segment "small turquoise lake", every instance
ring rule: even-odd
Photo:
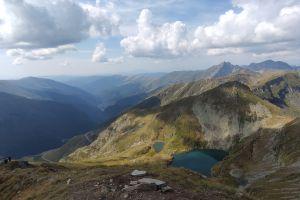
[[[211,169],[214,165],[220,161],[227,155],[228,155],[226,151],[209,149],[204,149],[206,150],[196,150],[188,152],[177,154],[175,155],[171,164],[171,166],[176,167],[181,167],[192,170],[198,172],[207,176],[211,176]]]

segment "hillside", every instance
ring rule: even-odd
[[[90,118],[96,122],[104,121],[104,116],[100,109],[97,108],[97,101],[95,97],[89,93],[77,88],[55,81],[49,79],[30,77],[17,80],[0,80],[0,92],[4,92],[10,94],[23,97],[30,99],[45,100],[72,105],[87,114]]]
[[[96,96],[99,101],[98,107],[105,109],[110,106],[114,106],[119,100],[130,98],[134,101],[139,101],[134,99],[136,96],[138,100],[140,95],[147,93],[153,89],[156,89],[157,86],[150,87],[152,81],[160,77],[163,74],[144,74],[146,75],[140,74],[142,75],[123,76],[119,75],[103,76],[77,77],[62,80],[60,80],[68,84],[82,89]]]
[[[114,200],[125,199],[138,200],[145,199],[168,200],[180,199],[185,200],[199,200],[199,196],[203,200],[240,200],[238,199],[252,200],[244,194],[237,191],[231,187],[225,186],[216,181],[206,179],[199,175],[188,170],[164,167],[161,163],[154,163],[150,165],[128,166],[104,167],[100,165],[88,166],[80,166],[49,164],[44,163],[40,164],[35,163],[27,165],[14,161],[6,166],[0,164],[0,199],[13,199],[26,200],[30,199],[41,200],[53,200],[72,199],[76,200],[89,199],[101,199]],[[139,177],[134,177],[129,174],[136,168],[134,167],[145,169],[149,174],[145,177],[150,177],[165,181],[171,187],[171,191],[163,192],[150,185],[144,184],[138,187],[129,186],[130,184],[138,181]]]
[[[161,105],[166,105],[174,101],[176,101],[187,97],[199,95],[204,92],[214,88],[229,81],[237,81],[243,83],[247,85],[251,85],[261,78],[261,75],[257,74],[250,74],[244,73],[246,74],[235,74],[223,77],[218,78],[204,79],[192,82],[175,84],[157,91],[157,92],[153,94],[158,97],[161,101]]]
[[[295,72],[296,73],[286,73],[273,78],[255,89],[255,93],[262,98],[265,99],[279,107],[284,108],[287,112],[296,116],[299,116],[300,112],[300,78],[299,74]]]
[[[94,127],[95,125],[86,114],[72,106],[51,101],[29,99],[4,93],[0,93],[0,103],[1,107],[0,112],[0,138],[1,142],[0,149],[0,155],[16,157],[20,157],[26,155],[36,154],[49,149],[55,148],[63,144],[63,141],[75,135],[86,131]]]
[[[169,159],[174,152],[178,152],[185,151],[196,148],[207,148],[228,149],[231,145],[235,137],[244,137],[254,132],[263,127],[278,127],[291,119],[280,115],[279,109],[275,106],[255,96],[247,86],[237,82],[228,82],[197,96],[188,97],[164,106],[160,107],[152,103],[152,101],[156,102],[155,97],[145,103],[140,104],[134,109],[124,114],[114,121],[108,128],[101,132],[96,140],[88,146],[79,149],[69,156],[67,160],[80,162],[91,161],[106,161],[106,164],[115,162],[142,161],[157,159]],[[158,141],[163,142],[164,146],[162,152],[155,152],[153,145]]]
[[[148,94],[160,88],[168,86],[179,83],[184,83],[201,80],[202,79],[207,79],[224,77],[237,74],[242,74],[255,75],[256,73],[248,69],[241,67],[237,65],[233,65],[229,62],[223,62],[206,69],[202,70],[188,71],[176,71],[168,73],[139,74],[137,75],[123,76],[119,75],[105,76],[77,77],[61,79],[57,79],[68,84],[82,89],[98,97],[101,101],[98,106],[99,106],[103,109],[113,105],[118,101],[125,98],[133,98],[144,94]]]
[[[296,70],[297,68],[291,66],[287,63],[280,61],[267,60],[262,62],[256,63],[252,63],[245,68],[247,68],[254,71],[273,70],[284,70],[282,71]]]
[[[299,199],[300,195],[299,189],[300,185],[300,148],[299,144],[300,140],[299,130],[300,126],[300,119],[295,119],[295,120],[287,124],[283,128],[277,129],[263,129],[258,131],[250,136],[245,138],[233,146],[228,157],[214,168],[215,175],[222,177],[229,182],[240,185],[249,193],[253,196],[263,199]]]

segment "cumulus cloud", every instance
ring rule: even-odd
[[[98,43],[93,53],[92,58],[92,62],[99,63],[114,63],[116,64],[124,62],[124,58],[121,56],[122,57],[111,58],[107,58],[106,56],[107,52],[106,48],[103,43]]]
[[[240,47],[247,47],[255,45],[263,47],[265,44],[276,43],[299,40],[299,29],[297,28],[300,24],[300,4],[296,1],[285,1],[281,0],[275,1],[268,0],[264,1],[245,1],[234,1],[234,6],[240,8],[241,11],[230,10],[220,16],[218,21],[212,25],[206,26],[200,26],[195,30],[193,43],[192,44],[194,48],[217,48]]]
[[[187,36],[187,30],[186,26],[182,21],[178,21],[171,23],[166,23],[162,25],[155,25],[152,21],[152,14],[150,10],[144,8],[141,12],[137,21],[138,31],[137,35],[124,38],[121,42],[121,46],[125,49],[126,52],[134,56],[139,57],[172,57],[179,56],[185,54],[188,50],[189,46]]]
[[[76,51],[77,49],[72,45],[64,45],[53,48],[45,48],[33,50],[27,51],[29,50],[17,49],[10,49],[6,51],[6,54],[9,56],[14,58],[13,64],[17,65],[22,64],[26,60],[43,60],[50,59],[54,56],[59,54],[63,54],[69,51]]]
[[[100,4],[100,0],[96,1],[96,5],[89,4],[85,4],[81,3],[80,5],[87,14],[89,22],[90,20],[91,25],[89,29],[89,33],[92,37],[96,37],[100,36],[103,37],[108,36],[115,35],[119,33],[120,18],[118,14],[116,12],[113,3],[109,2],[108,3],[104,5]]]
[[[21,48],[25,49],[36,48],[45,48],[79,42],[86,38],[91,34],[94,36],[107,36],[117,32],[120,21],[118,15],[114,12],[114,8],[112,3],[105,4],[103,5],[98,2],[95,4],[85,3],[76,3],[75,1],[67,0],[59,0],[53,1],[47,0],[42,2],[38,1],[14,0],[0,0],[0,48]]]
[[[95,62],[107,62],[106,53],[106,49],[103,43],[99,43],[96,47],[93,53],[92,57],[92,61]]]
[[[31,0],[0,0],[0,48],[5,49],[18,49],[25,59],[37,58],[31,55],[37,52],[44,52],[46,48],[48,50],[60,49],[62,45],[67,45],[77,43],[91,36],[96,37],[105,37],[117,33],[120,20],[118,16],[114,11],[114,7],[112,3],[102,4],[98,1],[94,4],[88,3],[80,3],[70,0],[47,0],[43,1]],[[42,56],[37,56],[38,59],[43,58],[43,54]]]
[[[36,5],[23,0],[0,0],[1,14],[0,18],[3,22],[0,26],[0,48],[21,48],[25,49],[44,48],[53,47],[66,44],[74,43],[78,42],[87,37],[87,30],[89,27],[89,23],[86,19],[85,13],[80,6],[73,2],[69,1],[53,1],[55,2],[48,1],[44,2],[40,5]]]
[[[277,46],[277,51],[286,51],[286,49],[281,49],[283,43],[285,44],[284,48],[292,46],[295,42],[299,44],[300,40],[300,29],[298,28],[300,24],[300,2],[295,0],[276,0],[267,0],[263,1],[257,0],[250,1],[244,0],[235,0],[232,2],[234,8],[219,16],[219,18],[215,23],[196,27],[196,29],[187,30],[186,25],[182,22],[178,21],[159,25],[153,23],[151,12],[146,9],[142,10],[137,20],[138,33],[133,36],[128,36],[121,41],[121,45],[129,55],[140,57],[159,57],[166,58],[194,54],[198,55],[204,52],[208,55],[213,55],[236,54],[247,52],[256,53],[252,51],[269,51],[268,45]]]

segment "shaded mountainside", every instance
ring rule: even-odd
[[[30,77],[17,80],[4,80],[0,81],[0,91],[10,94],[28,98],[28,99],[45,100],[52,101],[60,103],[69,104],[74,106],[85,113],[93,120],[96,122],[104,121],[104,117],[102,111],[97,108],[98,101],[94,96],[89,93],[77,88],[55,81],[49,79]]]
[[[138,96],[149,92],[153,89],[156,89],[156,87],[160,87],[162,85],[156,86],[150,86],[153,80],[155,80],[163,74],[158,73],[156,74],[151,74],[127,76],[116,75],[108,76],[98,76],[82,77],[78,77],[70,78],[66,80],[61,80],[68,84],[69,84],[82,89],[92,94],[102,101],[97,105],[103,109],[105,109],[110,106],[112,106],[122,99],[138,97]]]
[[[140,94],[142,95],[131,97],[125,98],[118,101],[115,105],[107,107],[103,112],[107,121],[98,125],[96,130],[93,130],[81,135],[77,135],[71,138],[64,143],[61,147],[54,149],[49,150],[38,155],[23,158],[30,161],[36,161],[57,162],[66,157],[77,149],[86,146],[90,144],[98,137],[99,131],[108,126],[109,123],[122,112],[124,112],[131,107],[137,104],[145,98],[145,94]]]
[[[95,99],[92,95],[80,89],[58,82],[49,79],[30,77],[29,78],[25,78],[17,80],[4,80],[0,81],[0,91],[19,96],[22,96],[30,99],[47,100],[51,100],[59,102],[67,103],[71,102],[78,103],[94,105],[96,104]]]
[[[0,149],[0,155],[18,157],[24,156],[25,155],[36,154],[49,149],[57,147],[63,144],[63,141],[75,135],[86,131],[94,127],[95,125],[86,114],[72,106],[51,101],[29,99],[4,93],[0,93],[0,103],[1,107],[0,112],[0,138],[1,142]]]
[[[99,130],[93,130],[95,131],[90,131],[84,134],[78,135],[75,136],[69,139],[66,143],[59,147],[55,149],[49,150],[38,155],[23,158],[24,160],[36,162],[48,162],[52,163],[53,162],[57,162],[62,159],[63,159],[73,152],[77,149],[86,146],[90,144],[97,138]]]
[[[300,77],[298,73],[287,73],[282,75],[281,75],[274,78],[266,82],[266,83],[259,87],[255,89],[255,93],[262,98],[267,100],[272,103],[278,106],[287,110],[288,112],[293,114],[297,116],[300,116]]]
[[[124,114],[114,121],[110,126],[100,133],[97,139],[91,145],[79,149],[69,156],[67,160],[80,162],[89,161],[106,161],[106,165],[111,162],[146,161],[149,159],[169,159],[174,152],[178,152],[185,151],[196,148],[213,148],[228,149],[236,137],[244,137],[254,132],[263,127],[275,127],[280,126],[290,119],[285,116],[280,116],[280,112],[278,108],[254,95],[248,87],[238,82],[229,82],[219,86],[200,95],[186,98],[161,107],[158,97],[151,98],[137,106],[136,108]],[[154,151],[153,146],[157,141],[164,142],[164,149],[158,153]]]
[[[299,199],[300,197],[300,144],[300,136],[299,132],[300,124],[300,120],[299,118],[287,124],[282,129],[262,129],[238,142],[231,149],[228,157],[223,161],[213,168],[214,174],[227,179],[233,181],[237,184],[242,184],[246,190],[253,196],[263,199]]]

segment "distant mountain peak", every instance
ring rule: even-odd
[[[219,64],[221,65],[232,65],[232,63],[228,61],[224,61]]]
[[[215,66],[224,67],[233,67],[238,65],[234,65],[230,62],[224,61],[219,64]]]
[[[257,71],[264,70],[293,70],[294,68],[287,63],[286,63],[282,61],[275,61],[270,59],[262,62],[256,63],[252,63],[246,67],[249,69]]]
[[[221,63],[217,65],[212,66],[212,67],[207,70],[208,76],[209,77],[211,78],[215,78],[222,77],[230,75],[234,73],[253,73],[249,70],[244,68],[237,65],[233,65],[232,63],[224,61],[224,62]]]

